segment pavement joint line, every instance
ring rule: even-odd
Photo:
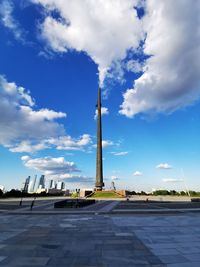
[[[179,212],[171,210],[169,211],[163,210],[165,211],[156,211],[158,210],[148,211],[144,212],[143,210],[137,211],[139,210],[129,211],[124,211],[114,210],[110,212],[96,211],[85,211],[87,212],[81,211],[74,211],[52,212],[54,211],[49,212],[41,211],[42,212],[37,211],[17,212],[12,212],[0,213],[3,215],[107,215],[121,215],[125,214],[140,215],[150,214],[151,215],[174,215],[180,215],[185,213],[183,212]]]
[[[47,202],[48,203],[41,203],[40,205],[36,205],[32,208],[36,209],[47,206],[47,207],[53,205],[54,204],[53,200],[51,203]],[[29,206],[22,208],[19,209],[22,211],[30,210],[30,204]],[[36,198],[35,203],[39,204],[38,203],[37,200]]]
[[[98,208],[100,206],[101,208],[102,203],[108,202],[106,200],[102,201],[96,200],[96,203],[92,205],[88,205],[88,206],[81,208],[85,210],[90,210],[90,208]]]
[[[200,208],[190,208],[176,209],[172,209],[166,208],[168,209],[115,209],[112,211],[118,211],[122,212],[125,211],[123,212],[128,211],[142,211],[146,212],[150,211],[150,212],[154,211],[159,213],[160,212],[172,211],[172,212],[174,211],[179,212],[196,211],[200,211]]]

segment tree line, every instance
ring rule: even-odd
[[[195,196],[199,197],[200,196],[200,192],[196,191],[189,191],[189,193],[185,191],[166,190],[156,190],[150,193],[146,193],[145,191],[138,192],[132,191],[128,191],[128,194],[131,195],[141,195],[158,196],[188,196],[188,195],[195,197]]]
[[[52,194],[50,194],[46,192],[36,193],[32,193],[32,194],[18,190],[14,189],[9,190],[11,191],[3,192],[0,188],[0,198],[16,198],[33,197],[38,197],[55,196],[61,196],[65,193],[61,192]]]

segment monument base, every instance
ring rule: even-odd
[[[122,198],[126,197],[126,191],[124,190],[101,190],[95,189],[93,194],[91,194],[91,197],[104,198]]]
[[[104,190],[100,188],[95,188],[94,191],[102,192]]]

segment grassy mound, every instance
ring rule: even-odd
[[[108,192],[106,191],[98,191],[93,193],[91,197],[94,198],[120,198],[120,196],[116,193],[113,191]]]

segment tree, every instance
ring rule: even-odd
[[[170,195],[174,195],[172,196],[177,195],[177,192],[175,190],[171,190],[170,193]]]
[[[185,191],[181,191],[180,194],[181,196],[185,196],[186,194],[186,192]]]
[[[21,197],[22,196],[22,192],[18,190],[13,189],[5,193],[5,196],[8,197]]]
[[[170,192],[167,190],[157,190],[153,192],[153,195],[170,195]]]

